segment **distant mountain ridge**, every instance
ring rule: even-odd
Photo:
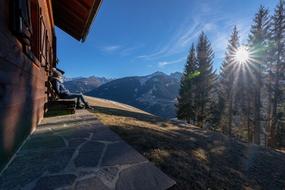
[[[175,106],[176,100],[180,86],[180,80],[182,76],[182,73],[177,72],[168,75],[162,72],[156,72],[146,76],[140,76],[126,77],[110,81],[103,84],[86,93],[86,95],[102,98],[108,99],[131,105],[153,114],[166,118],[172,118],[176,117],[176,110]]]
[[[92,76],[90,77],[84,77],[70,78],[66,78],[64,84],[71,92],[80,92],[85,93],[90,91],[106,83],[111,81],[113,79],[108,79],[104,77],[98,77]]]

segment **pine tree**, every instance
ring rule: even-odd
[[[213,87],[210,93],[210,103],[209,101],[210,106],[209,108],[210,112],[207,119],[210,125],[211,129],[215,130],[219,128],[222,115],[222,113],[224,105],[223,103],[224,103],[221,99],[222,96],[220,95],[219,82],[219,75],[215,74]]]
[[[198,68],[196,54],[195,48],[193,43],[187,59],[187,61],[181,81],[179,95],[178,99],[177,97],[178,102],[176,106],[177,106],[177,118],[186,120],[189,123],[193,122],[191,123],[195,124],[196,120],[195,101],[195,85],[196,79],[198,75],[197,70]]]
[[[250,49],[250,57],[251,55],[250,64],[250,68],[253,75],[252,85],[253,89],[254,100],[253,104],[254,110],[253,109],[254,115],[253,123],[254,127],[254,143],[260,144],[261,120],[261,113],[263,104],[261,99],[262,91],[264,85],[264,81],[265,67],[267,63],[268,57],[268,41],[269,37],[270,19],[268,14],[268,10],[261,6],[258,11],[253,21],[250,32],[248,45]]]
[[[206,35],[202,32],[199,37],[199,38],[197,46],[197,54],[198,70],[199,74],[197,78],[197,86],[199,87],[196,91],[197,95],[197,99],[195,107],[197,111],[197,120],[198,126],[203,127],[204,127],[206,123],[207,123],[209,118],[208,118],[211,113],[210,100],[211,91],[212,91],[215,78],[215,76],[212,68],[214,55],[211,45]]]
[[[238,32],[236,26],[235,26],[233,30],[232,34],[228,43],[227,50],[225,54],[225,57],[222,66],[220,76],[220,99],[222,107],[222,119],[220,123],[222,130],[223,133],[227,133],[230,136],[232,132],[233,107],[234,101],[235,91],[234,93],[235,87],[235,76],[236,66],[235,55],[236,51],[239,46],[239,41]]]
[[[271,46],[271,55],[270,66],[271,64],[270,73],[270,83],[269,87],[270,97],[269,99],[270,101],[269,124],[270,131],[269,144],[272,147],[276,145],[276,137],[278,129],[278,121],[282,113],[282,109],[279,108],[279,105],[283,102],[280,102],[282,95],[282,91],[280,81],[284,80],[285,64],[284,62],[285,58],[285,12],[284,7],[285,9],[284,1],[280,0],[280,1],[275,10],[275,12],[272,18],[272,22],[271,41],[270,40]]]

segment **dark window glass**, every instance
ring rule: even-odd
[[[32,28],[31,17],[31,7],[30,0],[15,0],[10,2],[12,2],[12,27],[13,31],[19,38],[19,39],[24,45],[29,46],[31,45]]]
[[[35,57],[39,60],[40,60],[40,6],[39,8],[38,0],[32,0],[31,3],[31,16],[33,33],[32,36],[32,51]]]

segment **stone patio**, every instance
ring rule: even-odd
[[[0,180],[0,190],[7,190],[30,189],[38,189],[42,190],[49,189],[53,189],[106,190],[162,190],[167,189],[176,183],[167,176],[125,142],[107,127],[103,125],[96,119],[94,115],[85,110],[81,110],[72,115],[48,118],[45,119],[38,128],[27,140],[10,162],[7,168],[1,173]]]

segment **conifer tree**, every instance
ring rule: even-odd
[[[197,46],[197,56],[198,70],[199,74],[197,78],[197,83],[196,83],[198,87],[196,91],[197,95],[197,99],[195,107],[197,111],[197,118],[198,126],[203,127],[204,127],[207,122],[209,122],[208,120],[211,113],[210,100],[210,96],[212,91],[215,78],[215,76],[212,68],[214,55],[211,45],[206,35],[202,32],[199,37],[198,43]]]
[[[262,91],[264,84],[265,68],[267,63],[268,57],[268,41],[269,37],[270,19],[268,14],[268,10],[261,6],[256,14],[252,24],[250,32],[248,45],[250,49],[250,56],[251,56],[249,64],[249,70],[250,68],[253,75],[252,85],[253,89],[253,108],[254,108],[253,112],[253,116],[254,134],[253,132],[254,138],[254,143],[260,144],[261,119],[261,115],[263,104],[261,99]]]
[[[222,113],[224,105],[223,103],[224,103],[221,99],[222,95],[221,97],[219,86],[219,75],[216,74],[216,71],[215,73],[213,84],[214,82],[213,87],[210,92],[210,97],[209,102],[210,106],[209,108],[210,112],[207,119],[210,125],[211,129],[215,130],[220,127],[220,123],[222,115]]]
[[[193,123],[194,125],[196,121],[195,100],[195,84],[197,76],[197,70],[198,68],[196,54],[195,48],[193,43],[187,59],[187,61],[181,81],[179,95],[178,99],[177,97],[178,102],[176,106],[177,106],[177,118],[186,120],[189,123]]]
[[[269,126],[270,130],[269,145],[274,147],[276,144],[276,137],[278,129],[278,121],[283,113],[279,106],[280,106],[282,97],[281,81],[284,80],[285,64],[285,24],[285,12],[284,7],[285,9],[284,1],[280,0],[280,1],[275,10],[275,12],[272,18],[271,41],[270,40],[271,45],[270,49],[271,49],[270,71],[269,76],[270,80],[269,89],[270,110],[269,115]]]
[[[222,133],[226,133],[230,136],[232,132],[233,109],[234,103],[235,90],[236,66],[235,55],[236,51],[239,46],[239,39],[238,32],[236,26],[235,26],[231,35],[230,39],[228,43],[227,50],[225,54],[225,57],[222,66],[220,76],[220,101],[222,101],[223,108],[222,109],[222,115],[220,124],[222,129]]]

